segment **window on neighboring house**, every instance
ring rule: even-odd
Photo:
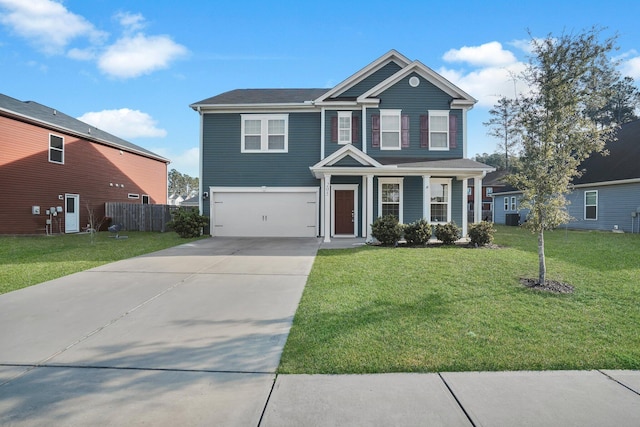
[[[401,149],[401,110],[380,110],[380,148],[383,150],[397,150]]]
[[[584,213],[584,220],[597,220],[598,190],[594,190],[592,191],[585,191],[584,196],[584,206],[585,204]]]
[[[510,209],[509,197],[504,197],[504,211],[509,211]]]
[[[241,117],[241,133],[242,137],[241,152],[246,153],[273,152],[288,152],[288,115],[259,115],[243,114]]]
[[[139,194],[131,193],[129,193],[128,196],[129,199],[139,199]]]
[[[492,194],[493,192],[493,191],[492,187],[486,187],[486,195],[488,196]]]
[[[379,178],[379,216],[394,215],[402,223],[403,210],[402,207],[402,195],[403,191],[402,182],[403,182],[402,178]]]
[[[50,134],[49,149],[49,161],[56,163],[64,164],[64,140],[62,137]]]
[[[348,144],[352,143],[352,111],[338,111],[338,144]]]
[[[467,195],[470,196],[473,194],[473,187],[467,187]]]
[[[450,203],[451,197],[451,179],[432,179],[430,189],[430,207],[431,215],[430,222],[435,224],[440,223],[446,223],[450,222],[451,212],[451,207]]]
[[[150,202],[150,200],[149,195],[147,195],[143,194],[142,197],[142,204],[149,204]]]
[[[513,211],[517,211],[517,200],[515,196],[512,196],[511,199],[511,203],[510,210]]]
[[[449,150],[449,111],[433,110],[429,112],[429,150]]]

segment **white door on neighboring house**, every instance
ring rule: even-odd
[[[65,194],[65,233],[72,233],[80,231],[79,218],[79,194]]]

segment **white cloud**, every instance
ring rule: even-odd
[[[85,122],[121,138],[126,139],[144,137],[165,137],[167,133],[166,130],[157,127],[157,122],[148,114],[137,110],[133,110],[126,108],[115,110],[105,110],[98,112],[88,112],[77,119]]]
[[[517,61],[513,53],[507,50],[503,49],[502,44],[495,41],[477,46],[465,46],[459,49],[451,49],[444,54],[443,59],[448,62],[465,62],[477,66],[502,66],[511,64]]]
[[[171,163],[168,170],[175,169],[181,173],[186,174],[192,177],[199,177],[199,148],[197,147],[188,148],[181,152],[175,153],[170,149],[165,146],[163,147],[149,147],[149,150],[163,157],[170,159]]]
[[[139,33],[132,37],[126,36],[120,39],[114,44],[108,47],[98,60],[98,67],[104,73],[113,77],[126,78],[131,78],[150,73],[157,70],[167,68],[170,62],[187,54],[187,49],[183,46],[174,42],[167,36],[149,36]]]
[[[623,76],[627,76],[631,77],[635,79],[640,79],[640,56],[636,56],[622,61],[620,68]]]
[[[142,30],[146,25],[145,20],[142,14],[134,14],[127,12],[120,12],[115,15],[115,19],[117,19],[126,32],[133,32]]]
[[[18,35],[28,40],[38,49],[47,54],[58,54],[63,52],[68,44],[74,39],[84,37],[89,38],[92,43],[99,43],[106,37],[106,33],[98,30],[84,18],[69,11],[60,3],[50,0],[0,0],[0,7],[6,11],[0,14],[0,22],[9,27]]]

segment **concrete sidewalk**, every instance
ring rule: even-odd
[[[0,425],[33,426],[178,426],[340,426],[344,425],[515,426],[640,426],[640,371],[577,371],[351,375],[276,375],[276,368],[318,247],[352,247],[363,242],[335,239],[332,245],[321,244],[320,239],[214,239],[204,240],[115,263],[0,296]]]

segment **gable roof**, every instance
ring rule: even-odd
[[[0,93],[0,113],[5,113],[19,120],[27,121],[34,124],[63,132],[72,134],[84,139],[100,143],[167,163],[171,161],[152,152],[118,137],[101,130],[93,126],[46,106],[33,101],[20,101]]]
[[[268,105],[273,104],[280,105],[309,103],[329,90],[326,88],[310,88],[308,89],[235,89],[203,100],[190,105],[191,108],[196,109],[203,106],[219,106],[258,105]]]
[[[581,177],[574,179],[573,183],[576,185],[633,179],[640,179],[640,120],[622,124],[617,133],[617,141],[612,141],[606,145],[609,155],[594,154],[581,164],[580,169],[586,169]]]

